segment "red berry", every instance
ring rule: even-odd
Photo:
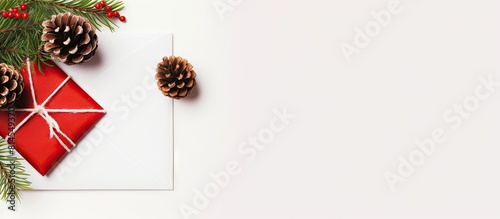
[[[111,6],[106,6],[105,9],[107,12],[113,11],[112,10]]]
[[[120,13],[117,11],[114,12],[114,17],[120,17]]]
[[[18,13],[19,11],[19,9],[18,8],[14,8],[11,10],[15,13]]]
[[[98,2],[95,6],[96,9],[99,10],[102,8],[101,4],[99,3]]]
[[[22,13],[22,18],[24,19],[28,19],[29,18],[29,14],[27,12],[23,12],[25,13]]]
[[[26,4],[22,3],[21,5],[20,3],[20,9],[24,11],[27,10],[28,6]]]
[[[122,22],[125,22],[126,21],[126,17],[124,16],[120,16],[119,20]]]
[[[8,12],[8,17],[11,18],[13,18],[15,15],[16,14],[11,11]]]
[[[20,15],[22,14],[18,12],[16,13],[15,14],[15,19],[20,19],[22,15]]]
[[[101,4],[102,7],[106,6],[106,2],[104,1],[102,1],[98,4]]]
[[[2,13],[2,17],[4,18],[8,18],[8,12],[4,11]]]
[[[107,16],[108,18],[112,18],[114,16],[113,12],[107,12]]]

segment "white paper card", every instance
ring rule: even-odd
[[[157,88],[154,77],[156,66],[163,56],[168,56],[172,54],[172,35],[168,33],[114,33],[102,32],[98,33],[99,41],[97,53],[90,62],[76,66],[69,66],[59,63],[57,64],[69,75],[106,110],[106,114],[77,145],[47,176],[43,177],[26,162],[27,171],[31,174],[30,179],[33,183],[32,188],[36,190],[137,190],[145,189],[150,190],[173,190],[173,101],[169,98],[163,96]]]

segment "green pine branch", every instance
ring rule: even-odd
[[[30,175],[26,173],[25,168],[20,162],[21,158],[16,157],[10,152],[14,149],[10,149],[6,141],[0,136],[0,199],[4,201],[11,200],[11,196],[13,195],[15,199],[20,200],[20,190],[30,189],[31,182],[26,178]]]
[[[98,10],[94,7],[96,3],[101,2],[98,0],[0,0],[0,11],[8,11],[15,7],[18,7],[21,3],[28,4],[29,19],[12,19],[0,18],[0,63],[5,63],[14,66],[17,70],[22,67],[27,57],[39,63],[45,62],[51,59],[50,55],[43,52],[40,49],[42,45],[41,38],[43,28],[41,24],[43,21],[51,19],[52,15],[68,12],[87,18],[96,29],[100,31],[102,27],[109,28],[112,32],[118,26],[106,15],[106,10]],[[106,4],[112,7],[114,11],[121,11],[124,7],[124,3],[120,0],[106,0]]]

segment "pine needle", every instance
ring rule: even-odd
[[[12,154],[8,144],[1,136],[0,138],[0,196],[1,200],[6,201],[11,199],[11,194],[16,198],[14,199],[20,200],[21,196],[19,191],[22,190],[30,189],[31,182],[26,178],[30,175],[25,172],[25,168],[20,162],[21,158],[17,158]]]

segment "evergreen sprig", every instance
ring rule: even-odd
[[[11,200],[11,195],[14,195],[15,199],[20,200],[20,190],[30,189],[31,182],[26,178],[30,175],[26,173],[25,168],[20,162],[21,158],[18,158],[10,152],[14,149],[10,149],[6,141],[0,136],[0,199],[4,201]]]
[[[0,18],[0,63],[5,63],[13,66],[19,70],[27,57],[39,63],[46,62],[51,59],[50,55],[41,51],[42,42],[41,37],[43,29],[42,22],[50,19],[54,15],[65,12],[70,12],[76,15],[87,18],[96,29],[100,31],[103,26],[113,31],[118,26],[106,16],[106,10],[98,10],[93,6],[101,1],[95,0],[0,0],[0,10],[7,11],[23,3],[28,6],[29,19],[12,19]],[[124,3],[120,0],[107,0],[106,4],[112,7],[114,11],[121,11],[124,7]]]

